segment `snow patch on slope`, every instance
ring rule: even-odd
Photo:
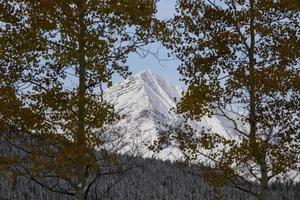
[[[174,125],[182,120],[180,116],[176,115],[171,109],[177,106],[175,99],[179,100],[181,98],[183,90],[167,81],[149,70],[146,70],[132,76],[110,88],[105,91],[105,99],[114,105],[116,112],[125,117],[117,123],[118,130],[124,133],[126,143],[131,144],[127,146],[131,148],[135,145],[139,152],[145,157],[149,157],[153,156],[153,153],[149,151],[145,145],[145,143],[151,142],[156,139],[161,128],[161,124],[165,124]],[[204,127],[217,133],[221,133],[226,137],[234,137],[234,135],[229,128],[222,118],[214,116],[210,118],[206,117],[205,116],[201,122],[192,122],[193,126],[200,129]],[[168,147],[155,156],[161,159],[175,160],[182,156],[179,150],[174,147]]]
[[[128,145],[123,151],[128,151],[132,148],[136,149],[143,157],[152,157],[153,153],[149,151],[145,145],[145,143],[151,142],[157,138],[157,134],[160,128],[160,123],[174,122],[178,119],[174,113],[170,113],[170,109],[176,106],[174,98],[179,99],[181,94],[181,90],[162,78],[148,70],[134,75],[110,88],[106,90],[104,94],[106,100],[114,105],[116,112],[123,117],[117,124],[115,128],[124,133],[125,140]],[[176,159],[169,155],[175,152],[167,149],[155,157],[165,159]]]
[[[176,125],[182,121],[181,117],[170,110],[176,106],[175,99],[179,100],[182,95],[182,90],[167,81],[149,70],[146,70],[139,73],[128,78],[108,89],[104,92],[106,100],[115,106],[115,110],[122,116],[124,116],[113,128],[124,137],[120,140],[123,144],[123,145],[119,152],[122,153],[134,152],[135,155],[139,155],[145,157],[155,157],[160,159],[173,161],[182,157],[182,154],[177,147],[171,147],[171,145],[159,153],[154,155],[153,152],[149,151],[145,143],[151,142],[156,139],[162,128],[160,124]],[[216,115],[209,117],[203,117],[200,122],[192,121],[190,122],[193,128],[200,130],[204,127],[204,129],[209,129],[213,132],[223,136],[229,139],[239,139],[234,128],[234,124],[226,118]],[[239,129],[247,132],[249,128],[241,123],[237,124]],[[235,118],[235,114],[226,111],[226,114],[231,118]],[[199,159],[203,162],[210,162],[203,157]],[[296,179],[300,177],[295,174]]]

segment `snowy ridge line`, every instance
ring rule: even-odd
[[[123,141],[128,145],[124,148],[121,148],[119,153],[126,153],[130,152],[130,148],[134,146],[136,151],[138,149],[138,155],[147,158],[153,157],[158,159],[174,161],[181,158],[182,154],[178,148],[171,146],[167,147],[159,153],[155,154],[148,149],[145,143],[149,143],[158,138],[158,135],[162,128],[160,124],[176,125],[182,121],[181,117],[170,110],[176,106],[175,98],[180,99],[182,95],[182,90],[161,77],[148,70],[147,70],[131,76],[117,84],[109,88],[104,91],[104,99],[114,104],[115,111],[125,117],[116,123],[113,128],[117,129],[123,136]],[[190,124],[194,129],[210,129],[212,132],[217,133],[226,138],[239,140],[241,138],[235,132],[233,124],[223,117],[219,116],[205,117],[202,118],[201,122],[195,121],[191,121]],[[291,170],[290,174],[295,176],[295,181],[300,181],[300,175]],[[210,162],[205,157],[201,158],[201,162],[208,163]],[[247,130],[249,127],[239,124],[240,128]],[[232,116],[232,113],[226,113],[231,116]]]
[[[176,160],[182,156],[179,150],[173,147],[168,147],[155,156],[144,144],[157,139],[159,131],[161,130],[160,124],[164,124],[175,125],[183,119],[170,110],[176,106],[175,99],[180,99],[182,95],[182,91],[179,87],[172,84],[163,78],[157,75],[150,70],[146,70],[130,77],[111,87],[104,91],[104,98],[109,102],[114,102],[116,112],[125,117],[114,126],[119,130],[123,131],[125,142],[129,144],[138,146],[138,148],[143,157],[154,157],[165,160]],[[201,123],[197,122],[193,122],[193,126],[196,128],[204,126],[204,127],[209,128],[216,132],[221,133],[226,137],[230,137],[226,131],[228,128],[223,126],[226,124],[221,118],[215,117],[210,118],[204,117]]]

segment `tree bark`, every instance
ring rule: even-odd
[[[254,60],[255,40],[254,24],[253,7],[253,0],[250,0],[250,38],[249,57],[249,71],[250,77],[249,92],[250,100],[249,98],[250,104],[249,113],[250,133],[249,138],[250,136],[250,141],[251,145],[255,146],[256,132],[256,103],[255,84],[255,64]]]
[[[84,1],[80,1],[77,6],[78,6],[79,15],[78,20],[79,25],[80,29],[78,40],[79,44],[78,51],[79,67],[78,71],[79,75],[78,101],[78,131],[76,137],[76,144],[78,149],[77,166],[77,175],[76,196],[75,194],[77,200],[86,200],[85,195],[84,188],[86,180],[85,179],[85,165],[81,160],[85,155],[84,151],[86,148],[86,139],[85,126],[86,104],[86,72],[85,49],[85,43],[86,31],[84,21]]]
[[[250,45],[248,53],[249,53],[249,72],[250,76],[249,93],[249,116],[250,132],[249,136],[250,142],[250,150],[258,163],[260,167],[261,178],[260,179],[260,190],[258,196],[260,200],[267,200],[268,179],[266,157],[266,152],[261,150],[258,145],[256,140],[257,138],[256,131],[257,133],[256,105],[258,104],[258,100],[256,92],[255,81],[255,55],[254,57],[255,51],[255,26],[254,22],[255,18],[254,13],[254,4],[255,0],[250,0]]]
[[[86,94],[86,75],[85,48],[85,34],[84,19],[84,15],[83,6],[84,5],[80,4],[78,6],[80,14],[79,15],[79,19],[80,31],[78,39],[79,41],[79,50],[78,54],[79,58],[79,77],[78,106],[78,129],[77,138],[76,138],[78,143],[84,143],[85,141],[85,118],[86,110],[85,112],[86,102],[85,98]]]
[[[260,166],[261,175],[260,186],[259,200],[267,200],[268,183],[267,165],[265,158],[263,158],[259,164]]]

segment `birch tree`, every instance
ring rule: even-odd
[[[113,107],[103,99],[103,88],[112,86],[112,76],[116,74],[125,78],[130,74],[126,62],[129,53],[136,52],[139,48],[154,40],[151,35],[157,30],[157,25],[154,15],[156,11],[156,0],[68,0],[64,1],[56,0],[13,0],[9,1],[3,0],[1,4],[1,80],[9,81],[11,76],[16,79],[6,86],[5,93],[1,93],[1,104],[5,110],[1,107],[1,128],[27,134],[26,137],[32,142],[24,144],[21,149],[26,149],[26,165],[22,165],[21,170],[37,182],[52,191],[63,193],[75,197],[79,200],[86,199],[89,188],[96,178],[99,170],[98,159],[106,159],[120,167],[116,157],[104,148],[106,141],[101,137],[107,125],[112,123],[118,119]],[[7,123],[9,115],[18,120],[22,119],[20,123]],[[54,184],[42,178],[55,178],[61,179]],[[9,86],[12,90],[11,95],[7,96]],[[19,107],[22,112],[17,112]],[[100,153],[96,153],[96,148]]]
[[[178,68],[187,89],[182,98],[177,105],[177,112],[183,115],[187,122],[189,119],[201,121],[205,117],[218,116],[230,124],[229,134],[234,135],[239,139],[233,139],[220,132],[215,132],[210,129],[204,130],[197,130],[188,123],[180,127],[172,128],[163,135],[159,139],[152,148],[157,150],[161,149],[161,144],[171,140],[176,142],[188,162],[198,162],[200,157],[207,157],[213,165],[205,171],[207,179],[212,185],[221,187],[225,183],[229,181],[236,187],[252,194],[262,200],[267,199],[269,182],[283,176],[290,170],[299,171],[299,137],[300,125],[299,121],[300,109],[300,70],[299,66],[300,52],[300,1],[286,0],[275,1],[271,0],[222,0],[218,1],[178,0],[177,5],[177,12],[173,19],[169,21],[168,27],[161,37],[165,44],[182,63]]]

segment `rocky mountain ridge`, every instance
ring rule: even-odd
[[[176,86],[149,70],[146,70],[134,75],[107,89],[104,94],[106,100],[115,106],[115,111],[124,117],[117,123],[115,127],[124,134],[126,143],[128,144],[128,147],[136,146],[140,154],[144,157],[150,157],[154,156],[153,153],[148,150],[145,144],[156,139],[160,130],[163,128],[162,124],[174,125],[182,119],[170,109],[176,107],[176,101],[181,98],[183,90]],[[227,137],[233,137],[232,135],[231,125],[222,118],[214,116],[210,118],[205,117],[199,122],[192,122],[193,126],[200,128],[204,127],[209,128],[213,131],[224,134]],[[154,157],[161,159],[174,160],[179,158],[181,154],[177,148],[173,147],[168,147]]]

